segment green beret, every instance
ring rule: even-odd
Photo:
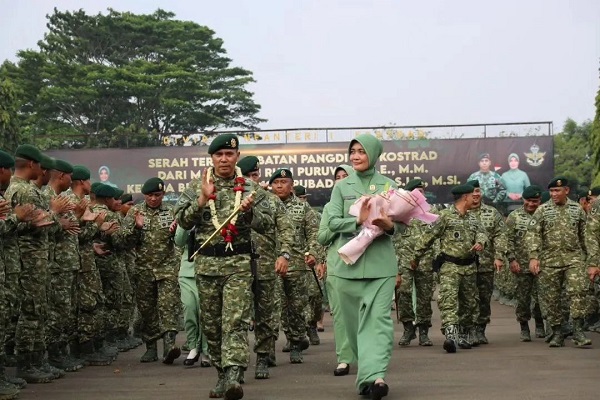
[[[118,188],[114,188],[115,193],[113,197],[114,197],[115,200],[120,200],[121,196],[123,196],[125,192],[124,191],[124,190]]]
[[[80,165],[74,165],[73,168],[72,180],[83,180],[81,181],[89,180],[91,175],[90,170],[84,166]]]
[[[567,178],[562,176],[558,176],[553,179],[549,182],[547,187],[548,189],[560,187],[564,187],[568,186],[568,180]]]
[[[404,189],[408,191],[411,191],[417,188],[423,188],[425,187],[424,182],[420,179],[412,179],[414,180],[410,180],[405,186]]]
[[[542,192],[542,188],[536,185],[530,185],[523,190],[522,197],[524,199],[532,199],[541,198]]]
[[[590,196],[592,191],[584,188],[577,190],[576,196],[577,200],[579,200],[583,198],[587,198],[589,194]]]
[[[272,184],[273,181],[278,178],[289,178],[293,180],[293,176],[291,171],[287,168],[281,168],[277,170],[276,170],[270,178],[269,180],[269,184]]]
[[[13,156],[8,153],[4,151],[0,150],[0,168],[10,168],[14,167],[15,163]]]
[[[41,168],[47,170],[51,170],[56,168],[55,161],[54,159],[44,154],[42,154],[42,158],[40,164],[41,164]]]
[[[113,198],[115,193],[115,188],[109,185],[108,185],[100,183],[94,187],[93,185],[92,187],[92,192],[97,196],[95,197],[108,198]]]
[[[133,196],[130,194],[123,194],[121,197],[121,199],[122,203],[126,203],[134,201],[133,200]]]
[[[472,185],[466,184],[462,185],[455,186],[451,189],[451,193],[454,195],[460,195],[473,193],[475,189]]]
[[[485,158],[490,159],[490,154],[486,152],[479,154],[479,160],[481,160]]]
[[[588,192],[588,196],[600,196],[600,187],[592,187]]]
[[[42,153],[35,147],[31,145],[27,144],[22,145],[18,146],[15,152],[15,158],[20,158],[34,161],[39,163],[42,159]]]
[[[471,181],[467,181],[466,184],[474,187],[475,188],[480,188],[480,185],[479,180],[469,180]]]
[[[541,202],[542,204],[550,200],[550,195],[549,191],[543,191],[541,195]]]
[[[100,186],[100,185],[104,185],[100,182],[95,182],[91,184],[91,192],[94,193],[95,193],[96,188]]]
[[[233,134],[221,134],[213,139],[213,140],[209,146],[208,150],[208,154],[211,155],[222,149],[228,149],[239,150],[239,139],[237,135]]]
[[[237,165],[241,170],[243,175],[247,175],[251,172],[260,170],[259,169],[259,160],[257,157],[253,156],[248,156],[238,161]]]
[[[299,197],[302,196],[308,196],[311,195],[306,193],[306,189],[304,186],[300,185],[297,185],[293,187],[295,195]]]
[[[69,174],[69,173],[73,173],[73,166],[69,163],[63,160],[56,159],[54,163],[55,167],[54,169],[58,171],[63,172]]]
[[[155,192],[165,191],[165,185],[163,180],[159,178],[155,177],[154,177],[147,180],[142,187],[142,193],[146,195]]]

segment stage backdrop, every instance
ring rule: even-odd
[[[418,177],[424,179],[427,184],[426,191],[435,195],[435,202],[446,203],[451,201],[450,186],[465,183],[470,174],[478,170],[479,154],[490,153],[492,168],[501,175],[509,170],[508,156],[515,152],[520,158],[519,169],[527,173],[532,184],[539,184],[544,188],[553,175],[553,138],[549,136],[532,137],[469,139],[447,139],[383,141],[384,151],[378,163],[378,171],[394,180],[401,186],[411,179]],[[211,160],[207,152],[207,146],[162,147],[127,149],[56,150],[47,152],[51,156],[87,166],[92,172],[92,181],[100,181],[100,169],[107,166],[108,180],[139,199],[142,185],[146,179],[157,176],[165,180],[167,190],[171,199],[183,191],[189,181],[200,176],[202,169],[211,165]],[[294,172],[295,184],[304,185],[311,196],[308,201],[315,206],[322,205],[328,201],[334,182],[333,173],[336,166],[348,162],[348,143],[324,143],[241,145],[241,156],[252,155],[258,156],[261,161],[261,172],[264,181],[279,167],[288,167]]]

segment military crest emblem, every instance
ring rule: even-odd
[[[528,153],[524,153],[525,157],[526,155],[526,160],[528,164],[534,167],[537,167],[541,165],[544,161],[546,152],[540,152],[540,148],[537,144],[533,144],[530,148],[530,152]]]
[[[232,148],[237,148],[237,140],[234,138],[232,138],[230,143]]]
[[[162,183],[158,183],[158,187],[159,191],[162,191],[163,189],[163,185]]]
[[[281,177],[286,177],[286,175],[287,175],[285,170],[282,170],[280,174]]]

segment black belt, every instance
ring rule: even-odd
[[[226,243],[220,243],[212,246],[208,246],[204,248],[199,250],[200,255],[215,257],[227,257],[235,255],[244,254],[252,254],[252,244],[248,242],[245,243],[233,244],[233,249],[226,249]]]
[[[467,266],[476,263],[477,259],[476,257],[463,258],[459,258],[455,257],[442,253],[442,257],[445,261],[453,263],[457,265],[463,266]]]

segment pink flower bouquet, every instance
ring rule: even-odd
[[[363,222],[361,230],[357,236],[352,239],[338,250],[338,254],[346,264],[351,265],[357,261],[367,248],[376,238],[384,233],[382,229],[372,223],[372,221],[380,216],[382,209],[394,222],[400,222],[407,224],[413,219],[417,219],[427,223],[431,223],[437,220],[438,216],[429,212],[431,207],[427,202],[425,197],[420,191],[416,189],[411,192],[401,189],[390,189],[383,193],[375,195],[365,195],[358,199],[349,209],[350,214],[358,217],[362,204],[369,199],[370,205],[370,212],[368,218]]]

